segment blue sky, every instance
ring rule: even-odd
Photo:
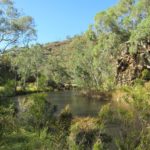
[[[29,15],[33,17],[35,21],[37,32],[38,38],[38,42],[43,43],[51,42],[56,41],[63,40],[68,36],[72,36],[76,34],[79,34],[87,30],[89,25],[94,23],[94,17],[97,13],[110,7],[114,5],[119,1],[117,0],[14,0],[15,4],[15,5],[19,10],[24,12],[25,15]]]

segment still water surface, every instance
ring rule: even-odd
[[[95,99],[89,99],[86,97],[81,96],[78,91],[56,91],[58,92],[53,92],[47,93],[48,95],[48,99],[52,104],[57,106],[57,112],[55,113],[59,114],[60,111],[67,105],[69,105],[71,109],[72,114],[75,116],[96,116],[98,113],[100,109],[106,102],[99,101]],[[28,96],[19,96],[18,98],[17,96],[17,101],[20,101],[26,97]]]

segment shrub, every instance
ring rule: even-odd
[[[6,84],[4,86],[4,92],[3,90],[2,95],[7,96],[13,96],[15,93],[15,81],[13,80],[7,80]]]
[[[44,128],[44,127],[48,127],[53,120],[54,114],[55,112],[53,104],[52,106],[51,104],[47,99],[45,94],[35,94],[31,96],[30,96],[28,100],[32,102],[31,103],[29,107],[24,114],[26,116],[25,121],[28,127],[30,127],[34,129],[34,130],[39,132],[39,137],[40,135],[40,130]]]
[[[71,126],[70,134],[68,140],[69,145],[69,149],[78,150],[82,150],[86,149],[87,150],[91,150],[95,141],[97,138],[99,134],[99,130],[96,125],[96,120],[92,118],[84,118],[79,119],[75,120],[75,121]]]
[[[146,69],[145,68],[142,72],[141,78],[144,80],[150,80],[150,71]]]
[[[15,121],[13,114],[14,114],[14,109],[13,105],[8,105],[10,106],[6,107],[2,105],[0,107],[0,136],[4,136],[2,135],[7,134],[13,132],[13,130],[14,130],[16,126]]]
[[[97,140],[94,145],[93,148],[93,150],[104,150],[103,143],[102,144],[101,140]]]
[[[59,123],[61,126],[61,127],[63,130],[68,132],[70,128],[71,124],[71,122],[73,118],[71,111],[69,107],[69,105],[67,105],[63,111],[62,109],[62,113],[61,111],[59,118]]]

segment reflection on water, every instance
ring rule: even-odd
[[[77,91],[58,91],[56,92],[52,92],[48,93],[48,99],[53,105],[57,105],[57,113],[58,113],[67,105],[69,105],[73,114],[73,115],[78,116],[96,116],[98,113],[100,109],[106,102],[104,102],[92,99],[88,99],[85,97],[79,95]],[[21,101],[23,102],[26,96],[19,96],[18,98],[17,96],[17,101]]]

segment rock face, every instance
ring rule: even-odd
[[[126,44],[126,48],[123,51],[121,55],[117,60],[117,68],[116,81],[118,85],[128,85],[133,83],[135,79],[140,78],[144,80],[150,80],[150,43],[142,44],[144,43],[140,44],[136,53],[134,54],[130,54],[129,51],[128,46],[129,48],[129,44]]]

